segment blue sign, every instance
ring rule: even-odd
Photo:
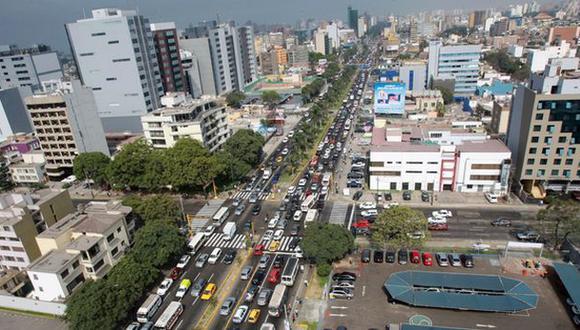
[[[377,82],[374,86],[374,110],[376,114],[398,114],[402,115],[404,112],[406,87],[404,83],[396,82]]]

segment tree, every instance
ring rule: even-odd
[[[237,90],[229,93],[226,97],[226,102],[228,106],[236,108],[241,108],[242,104],[242,102],[246,97],[246,95],[241,91],[237,91]]]
[[[347,229],[342,226],[331,224],[314,224],[308,226],[305,230],[304,238],[301,245],[303,251],[305,256],[317,264],[329,264],[342,258],[354,248],[354,239],[352,235]]]
[[[494,51],[486,53],[484,60],[496,70],[506,73],[511,75],[514,80],[522,81],[528,79],[530,74],[530,69],[529,65],[522,63],[520,60],[509,55],[505,49]]]
[[[10,172],[8,166],[2,161],[0,161],[0,192],[3,192],[11,190],[14,186],[13,181],[12,183]]]
[[[177,227],[169,222],[160,220],[147,222],[136,234],[132,255],[136,260],[143,260],[151,264],[152,267],[158,268],[171,263],[184,252],[186,240],[183,236],[179,235],[179,231]]]
[[[87,153],[82,153],[76,156],[73,162],[73,174],[80,180],[90,179],[94,181],[94,183],[101,187],[107,184],[107,169],[111,161],[109,157],[100,152],[89,152]]]
[[[140,218],[145,223],[153,221],[162,220],[168,221],[176,223],[182,218],[181,212],[175,200],[168,195],[154,195],[147,197],[141,197],[137,195],[130,195],[124,198],[122,202],[123,204],[132,208],[134,214]]]
[[[405,206],[399,206],[387,209],[381,213],[371,226],[372,230],[371,240],[380,246],[385,246],[420,247],[426,239],[428,234],[427,229],[427,220],[422,212],[410,208]],[[411,237],[413,233],[420,231],[426,236],[419,240]]]
[[[236,159],[238,159],[253,167],[260,163],[262,156],[262,148],[265,143],[263,136],[249,129],[241,129],[234,134],[224,143],[223,150],[228,152]]]
[[[136,189],[143,188],[143,178],[148,169],[153,151],[152,147],[147,144],[145,140],[139,140],[133,143],[125,145],[122,150],[118,153],[108,167],[107,174],[111,185],[119,189],[130,188]]]
[[[177,190],[182,191],[191,190],[193,187],[202,185],[198,177],[205,176],[204,170],[200,167],[206,160],[210,160],[213,157],[210,153],[199,141],[188,138],[184,138],[177,141],[173,147],[166,150],[164,159],[165,163],[166,175],[165,175],[167,183]]]
[[[576,234],[580,233],[580,203],[572,200],[554,199],[548,206],[548,207],[538,212],[537,219],[540,223],[542,231],[545,235],[553,241],[553,245],[557,247],[561,244],[566,236],[570,234]]]
[[[311,66],[317,65],[320,59],[324,59],[325,57],[325,55],[321,53],[317,52],[309,52],[308,56],[309,58],[309,62]]]
[[[453,103],[454,99],[453,96],[453,92],[446,87],[442,86],[438,86],[434,88],[440,90],[445,105]]]
[[[222,150],[216,154],[217,162],[223,166],[223,170],[218,176],[217,180],[222,184],[226,184],[241,180],[252,168],[251,165],[235,157],[230,153],[226,151]]]
[[[281,99],[280,95],[275,91],[264,91],[261,96],[262,102],[272,107],[278,103]]]

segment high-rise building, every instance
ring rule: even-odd
[[[288,52],[288,64],[292,67],[309,67],[309,53],[307,45],[298,45],[290,48]]]
[[[409,39],[408,39],[410,43],[414,44],[418,43],[418,30],[417,23],[413,17],[409,23]]]
[[[355,33],[359,32],[358,31],[358,10],[354,9],[353,10],[351,6],[348,6],[347,11],[347,19],[349,28],[355,30]]]
[[[150,25],[153,37],[162,84],[165,92],[184,92],[187,88],[181,61],[179,50],[178,37],[175,25],[172,21],[167,23],[154,23]]]
[[[314,39],[315,51],[322,54],[327,55],[330,51],[329,46],[328,35],[325,30],[318,29],[314,34]]]
[[[338,26],[335,22],[331,22],[326,28],[327,33],[331,49],[331,50],[339,48],[341,44],[339,30]]]
[[[14,87],[7,89],[0,89],[0,141],[4,140],[8,137],[18,133],[31,133],[33,129],[30,118],[26,110],[24,103],[24,97],[32,95],[30,87]]]
[[[283,32],[271,32],[268,34],[269,46],[270,47],[277,47],[275,46],[281,47],[285,47],[285,41]]]
[[[252,26],[242,26],[237,28],[238,40],[240,57],[241,63],[238,67],[238,75],[243,78],[239,79],[243,82],[242,88],[258,79],[257,78],[257,74],[256,51],[254,47],[254,32]]]
[[[205,37],[195,38],[188,38],[185,34],[180,40],[180,46],[182,50],[182,63],[188,84],[189,92],[192,96],[207,95],[217,95],[216,90],[212,61],[211,50],[209,46],[209,38]]]
[[[472,12],[471,12],[468,19],[468,26],[469,28],[473,28],[477,26],[483,26],[485,23],[486,18],[487,20],[487,12],[484,10],[477,10]]]
[[[359,38],[363,37],[367,30],[367,24],[366,20],[364,16],[362,16],[358,18],[357,23],[357,30],[356,28],[357,37]]]
[[[453,45],[443,46],[440,41],[432,41],[429,45],[428,80],[428,86],[430,86],[434,79],[448,80],[452,79],[455,81],[454,86],[454,95],[459,96],[466,96],[474,94],[479,76],[479,62],[481,55],[481,45]]]
[[[70,89],[64,89],[54,92],[30,96],[25,99],[26,106],[30,114],[36,135],[39,140],[46,159],[46,169],[48,177],[54,180],[59,180],[72,173],[73,161],[76,155],[85,152],[100,152],[109,156],[109,152],[102,125],[97,113],[97,108],[94,93],[90,88],[83,86],[77,80],[72,82]]]
[[[106,132],[121,132],[125,131],[140,132],[140,116],[159,107],[159,97],[164,93],[152,35],[148,19],[133,11],[105,8],[92,10],[92,18],[78,20],[74,23],[65,24],[68,37],[82,83],[94,91],[98,112]]]
[[[52,52],[48,46],[36,46],[24,49],[23,48],[11,47],[0,51],[0,90],[16,87],[29,87],[35,90],[39,89],[42,81],[62,78],[63,74],[56,52]]]

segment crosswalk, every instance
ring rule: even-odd
[[[245,248],[245,234],[238,234],[234,236],[232,240],[226,241],[223,233],[213,233],[208,239],[205,244],[205,246],[210,247],[228,248],[235,249],[240,249]]]
[[[239,198],[243,200],[247,200],[252,193],[253,192],[247,191],[241,191],[235,194],[234,194],[232,198]],[[258,199],[259,200],[265,200],[269,198],[271,194],[271,192],[263,192],[259,194]]]
[[[297,248],[291,249],[290,246],[291,241],[296,237],[290,236],[284,236],[279,240],[280,244],[276,252],[295,252]],[[266,240],[262,239],[259,244],[261,244],[265,245],[265,250],[269,250],[270,246],[271,245],[273,241],[271,240]]]

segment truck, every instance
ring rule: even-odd
[[[269,168],[265,168],[267,169],[264,169],[262,177],[263,180],[268,180],[270,177],[272,173],[271,169]]]
[[[231,240],[234,236],[236,232],[237,228],[236,227],[236,223],[231,221],[226,223],[223,229],[223,238],[226,242],[227,241]]]

